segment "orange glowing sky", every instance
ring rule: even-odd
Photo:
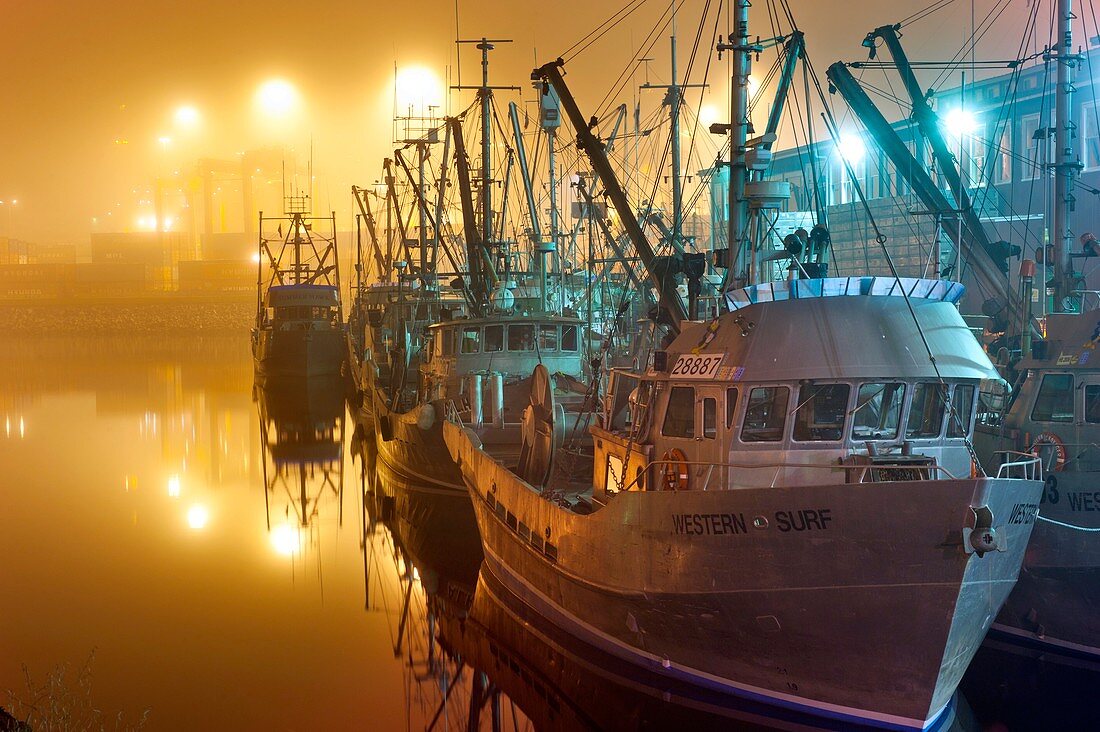
[[[20,199],[10,225],[0,216],[0,225],[18,239],[86,242],[93,217],[134,196],[134,190],[201,157],[231,158],[237,151],[267,145],[286,146],[306,157],[312,140],[319,209],[350,211],[349,185],[375,181],[383,157],[388,155],[394,66],[422,65],[454,80],[455,3],[451,0],[424,0],[414,3],[338,0],[321,3],[187,2],[120,0],[111,3],[4,0],[5,41],[0,46],[4,108],[0,118],[0,200]],[[534,100],[527,81],[534,62],[551,60],[618,9],[622,3],[581,0],[495,2],[459,0],[461,35],[514,39],[494,54],[493,78],[499,83],[523,85],[522,101]],[[872,27],[900,19],[929,4],[926,0],[790,0],[819,71],[834,60],[863,57],[860,41]],[[567,67],[582,110],[594,108],[668,1],[653,0]],[[956,50],[969,32],[971,3],[962,2],[910,29],[905,43],[914,59]],[[296,116],[280,127],[258,122],[253,103],[258,85],[275,77],[291,82],[301,96]],[[1027,11],[1022,2],[1012,7],[1005,32],[990,35],[980,55],[1015,56],[1012,31]],[[702,2],[689,0],[680,12],[681,64],[685,65]],[[193,105],[202,122],[188,132],[173,117],[182,104]],[[667,42],[660,42],[654,52],[654,79],[667,80]],[[766,1],[758,0],[753,9],[754,31],[767,36]],[[720,106],[727,60],[712,62]],[[463,82],[473,82],[477,59],[467,54],[462,61]],[[982,0],[975,5],[979,20],[994,3]],[[464,105],[469,96],[451,95],[453,107]]]

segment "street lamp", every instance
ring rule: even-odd
[[[860,136],[849,133],[842,133],[837,143],[837,150],[841,157],[850,165],[854,167],[860,164],[866,156],[866,147],[863,140]]]
[[[198,127],[201,122],[202,116],[198,109],[190,105],[184,105],[177,108],[174,114],[174,122],[179,128],[187,130],[192,130]]]
[[[279,118],[288,116],[296,105],[298,101],[298,93],[293,85],[283,79],[274,79],[261,84],[256,93],[256,103],[265,116]]]
[[[973,134],[977,128],[977,121],[974,114],[961,108],[956,108],[947,112],[944,117],[944,125],[949,134],[956,138],[960,138],[965,135]]]

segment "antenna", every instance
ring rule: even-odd
[[[460,37],[459,10],[459,0],[455,0],[455,28],[456,58],[456,66],[457,84],[461,87],[461,54],[458,46]]]

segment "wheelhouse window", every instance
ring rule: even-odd
[[[534,324],[513,324],[508,326],[508,351],[530,351],[534,350]]]
[[[972,419],[974,409],[975,387],[971,385],[957,385],[954,390],[954,395],[952,400],[947,431],[947,436],[953,438],[964,438],[970,435]]]
[[[1031,415],[1032,420],[1044,422],[1073,422],[1073,374],[1046,374],[1043,378]]]
[[[1085,400],[1085,405],[1084,414],[1086,423],[1095,424],[1100,423],[1100,385],[1086,385],[1084,394]]]
[[[695,392],[694,387],[675,386],[671,389],[662,427],[662,435],[667,437],[692,439],[695,435],[694,422]]]
[[[466,327],[462,329],[461,353],[467,354],[472,353],[478,353],[480,350],[481,328],[477,327]]]
[[[852,439],[857,440],[894,440],[898,434],[905,393],[905,384],[898,382],[863,383],[859,389],[855,408],[853,412]]]
[[[850,387],[846,384],[808,384],[800,386],[793,433],[793,439],[797,441],[836,441],[841,440],[844,430]]]
[[[454,354],[454,331],[450,328],[442,328],[437,331],[437,336],[439,340],[441,348],[441,354],[444,356],[450,356]]]
[[[753,388],[750,392],[741,437],[743,442],[776,442],[782,440],[789,397],[789,389],[783,386]]]
[[[566,351],[578,351],[578,330],[576,325],[563,325],[561,329],[561,350]]]
[[[538,348],[540,352],[545,351],[556,351],[558,347],[558,325],[541,324],[539,327],[539,333]]]
[[[717,435],[717,428],[716,424],[717,416],[717,403],[715,398],[703,398],[703,422],[702,429],[703,437],[707,439],[715,439]]]
[[[501,352],[504,348],[504,325],[489,325],[484,328],[484,350],[487,352]]]
[[[738,389],[734,387],[726,389],[726,425],[727,429],[732,430],[736,415],[736,410],[738,395]]]
[[[946,393],[942,384],[927,382],[916,384],[906,428],[906,438],[931,438],[939,436],[942,428],[945,411],[944,406]]]

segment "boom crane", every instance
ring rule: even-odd
[[[552,86],[576,132],[578,147],[585,153],[612,203],[647,271],[648,278],[659,294],[659,307],[672,332],[678,335],[683,321],[687,319],[686,309],[676,289],[672,275],[682,269],[682,259],[678,257],[658,257],[647,239],[607,157],[603,143],[591,130],[564,80],[561,69],[565,62],[559,59],[534,70],[532,78],[542,80]]]
[[[965,215],[953,206],[867,95],[843,63],[837,62],[828,68],[826,74],[832,85],[868,130],[879,147],[909,184],[914,192],[928,209],[952,218]],[[1006,277],[988,253],[991,245],[976,216],[962,219],[966,225],[960,235],[957,227],[944,227],[960,251],[966,252],[980,290],[996,301],[996,308],[1010,324],[1019,322],[1022,306],[1019,295],[1010,288]]]

